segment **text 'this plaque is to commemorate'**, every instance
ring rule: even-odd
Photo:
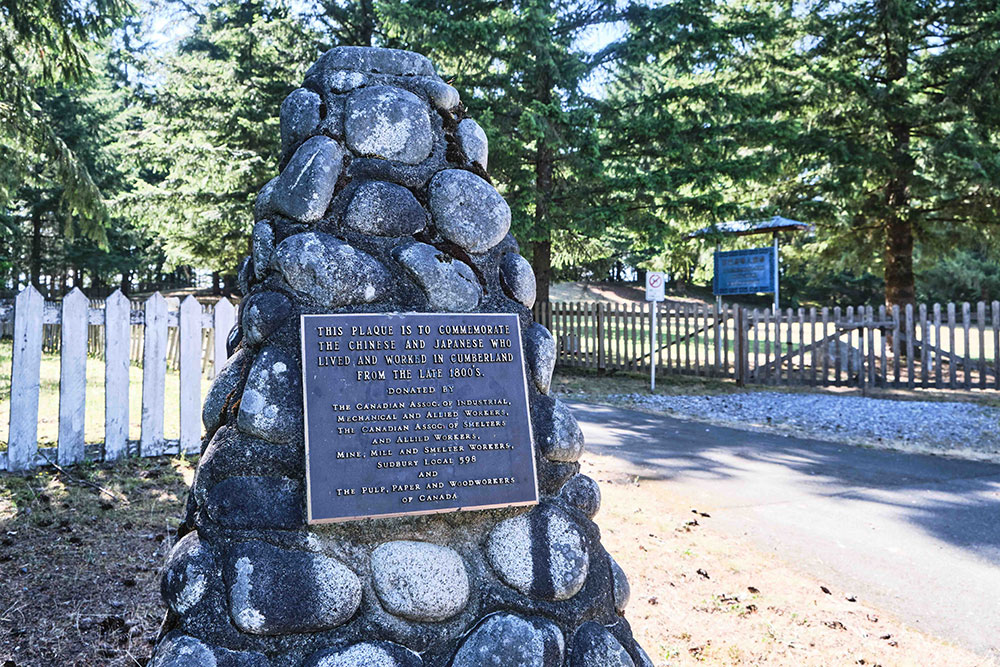
[[[537,502],[538,493],[518,317],[512,314],[442,314],[406,313],[394,314],[302,315],[302,355],[309,523],[315,523],[529,504]]]

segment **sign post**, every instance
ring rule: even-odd
[[[664,300],[665,296],[664,284],[665,280],[664,272],[646,272],[646,300],[650,302],[651,325],[650,336],[650,383],[651,391],[655,391],[655,379],[657,343],[658,339],[657,330],[657,315],[658,303]]]

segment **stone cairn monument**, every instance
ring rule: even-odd
[[[203,418],[207,433],[183,525],[165,565],[161,589],[168,611],[151,664],[155,667],[482,667],[647,667],[653,664],[634,640],[623,613],[630,594],[626,575],[602,546],[594,517],[601,503],[597,482],[579,473],[583,434],[565,405],[547,395],[555,361],[554,337],[531,318],[536,279],[509,232],[510,210],[487,176],[487,137],[425,57],[400,50],[341,47],[325,53],[281,106],[281,172],[257,196],[251,255],[242,262],[238,275],[243,293],[239,322],[230,337],[230,357],[205,398]],[[512,319],[516,356],[478,354],[477,359],[516,361],[520,380],[508,389],[524,394],[524,439],[495,448],[526,452],[532,498],[519,504],[499,502],[486,509],[430,513],[418,511],[323,524],[309,521],[309,433],[315,412],[303,402],[304,324],[310,315],[348,317],[363,313],[488,313]],[[461,494],[423,492],[421,483],[398,486],[375,488],[386,502],[409,502],[398,490],[410,490],[426,507]],[[391,437],[384,468],[427,462],[420,445],[410,461]],[[344,410],[367,409],[358,395],[334,396]],[[489,445],[450,448],[488,460]],[[353,498],[374,492],[371,486],[337,491]],[[359,413],[358,419],[397,419],[396,413]],[[422,478],[457,468],[445,465],[419,473]],[[374,462],[338,460],[332,470]],[[384,383],[365,384],[385,394]],[[446,413],[418,414],[425,421]],[[368,350],[393,345],[375,341]]]

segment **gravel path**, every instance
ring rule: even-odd
[[[706,396],[622,394],[607,396],[608,402],[740,428],[769,428],[793,434],[869,446],[917,452],[953,455],[971,459],[1000,461],[1000,409],[971,403],[907,401],[836,395],[767,392],[749,392],[735,394]]]

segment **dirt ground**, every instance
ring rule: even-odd
[[[818,582],[772,555],[758,552],[736,537],[713,530],[711,513],[672,496],[668,485],[610,473],[611,462],[591,455],[584,460],[584,471],[600,481],[605,501],[596,521],[602,526],[604,544],[629,575],[633,590],[626,616],[657,665],[950,665],[988,665],[989,661],[906,628],[897,621],[837,588],[836,582]],[[145,665],[162,616],[158,590],[158,572],[181,515],[193,461],[163,458],[127,461],[114,466],[81,466],[65,474],[50,469],[28,477],[0,475],[0,666],[9,667]]]

